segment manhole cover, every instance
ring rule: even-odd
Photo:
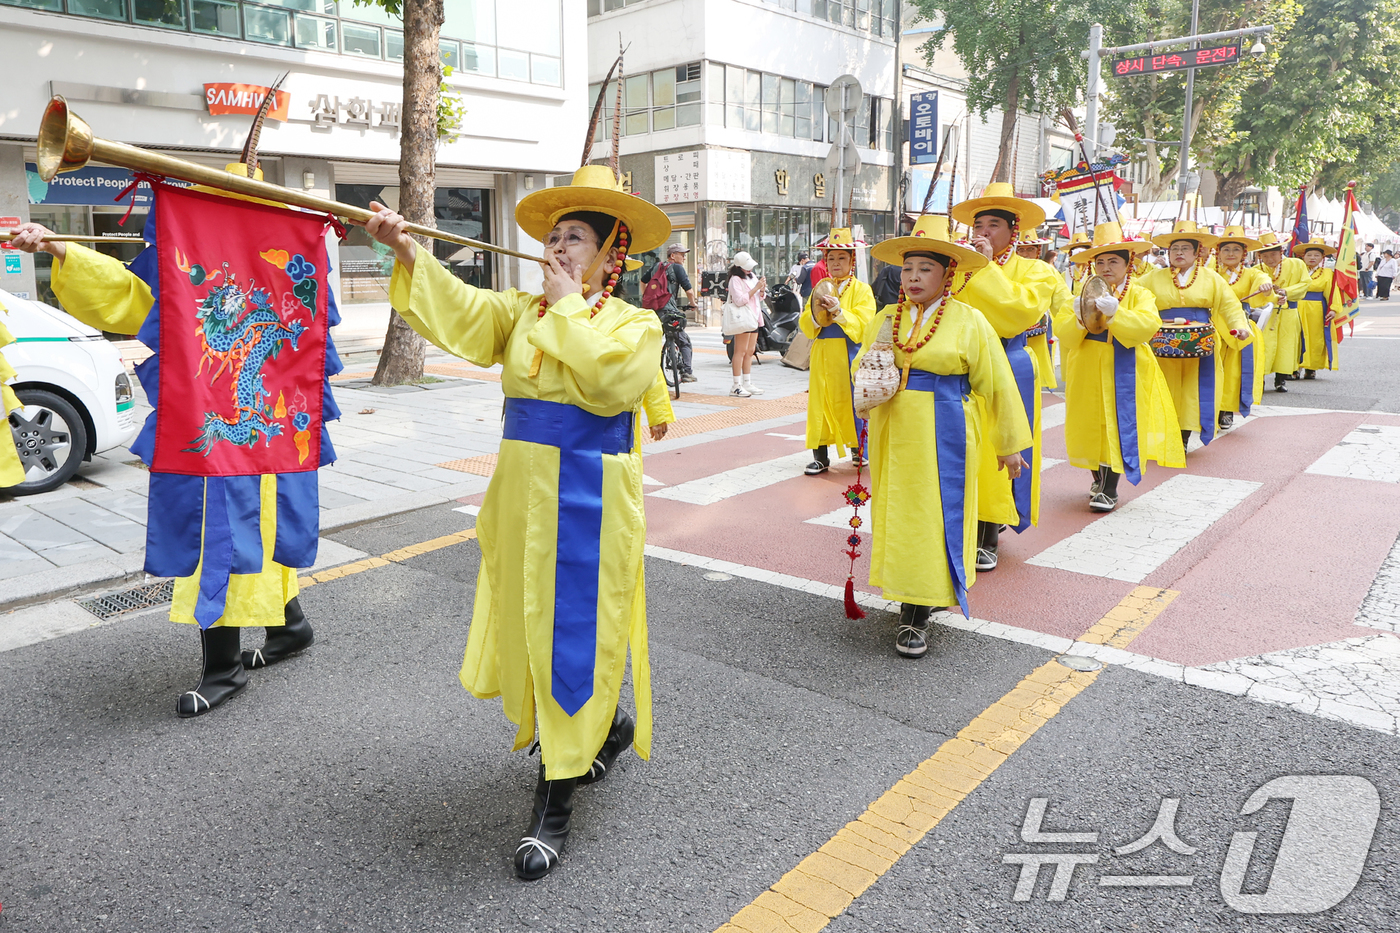
[[[173,594],[174,580],[167,580],[159,583],[138,585],[123,591],[95,598],[78,601],[78,605],[104,621],[128,612],[155,607],[171,602]]]
[[[709,572],[704,574],[704,579],[711,581],[719,582],[731,580],[732,576],[726,573],[715,571],[717,572]]]
[[[1094,671],[1099,669],[1103,666],[1101,662],[1089,657],[1069,655],[1061,655],[1056,659],[1060,664],[1077,671],[1086,672]]]

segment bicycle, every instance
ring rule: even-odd
[[[673,399],[679,399],[682,367],[682,353],[677,335],[684,329],[686,319],[683,313],[672,308],[657,312],[663,328],[663,345],[661,353],[661,365],[664,379],[671,390]]]

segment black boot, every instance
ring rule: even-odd
[[[1314,380],[1316,377],[1316,371],[1309,369],[1305,370],[1303,378],[1305,380]]]
[[[1000,527],[997,523],[978,521],[978,549],[976,557],[976,571],[984,573],[996,569],[998,561],[998,548]]]
[[[1098,492],[1091,498],[1090,505],[1091,510],[1097,512],[1111,512],[1118,503],[1118,497],[1117,488],[1120,475],[1108,467],[1101,467],[1101,481]]]
[[[247,675],[240,656],[239,645],[240,632],[237,627],[217,626],[200,631],[203,661],[201,680],[195,688],[182,694],[177,701],[177,713],[182,719],[202,715],[247,687]]]
[[[1189,430],[1182,430],[1181,435],[1183,447],[1184,449],[1189,446],[1190,437],[1192,432]]]
[[[1219,411],[1217,422],[1219,430],[1224,431],[1233,428],[1233,419],[1234,413],[1230,411]]]
[[[901,607],[901,613],[895,646],[898,653],[903,657],[916,658],[923,656],[927,650],[927,636],[931,607],[903,603]]]
[[[1274,391],[1281,393],[1287,393],[1288,391],[1285,385],[1286,375],[1281,373],[1274,373]]]
[[[618,755],[633,743],[635,728],[632,719],[619,707],[604,743],[596,756],[590,771],[577,779],[577,785],[582,786],[599,782],[607,776]]]
[[[1091,500],[1100,492],[1103,480],[1102,476],[1103,466],[1095,469],[1091,472],[1092,479],[1089,496]]]
[[[812,449],[814,460],[806,467],[804,471],[806,475],[818,475],[825,472],[829,469],[829,459],[828,448],[825,446]]]
[[[541,763],[530,823],[514,855],[514,866],[517,876],[523,880],[538,880],[548,874],[559,862],[563,847],[569,833],[572,810],[572,797],[579,779],[545,780],[545,767]]]
[[[262,648],[242,651],[242,662],[245,668],[251,670],[276,663],[302,651],[314,642],[314,634],[299,606],[299,599],[295,597],[285,605],[285,625],[276,627],[267,627],[265,644]]]

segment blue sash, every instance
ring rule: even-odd
[[[570,717],[593,695],[603,502],[603,455],[630,453],[634,441],[631,411],[608,417],[595,415],[571,405],[534,399],[506,397],[503,438],[559,448],[558,504],[552,670],[552,696]]]
[[[850,382],[849,372],[860,349],[861,344],[850,338],[839,324],[833,323],[823,327],[819,333],[817,339],[844,339],[847,345],[848,367],[848,382]],[[864,446],[860,440],[866,431],[866,420],[854,416],[853,385],[852,381],[851,391],[852,397],[852,411],[858,442],[860,446],[859,453],[863,460],[865,454]]]
[[[1329,304],[1324,293],[1310,291],[1304,295],[1304,300],[1319,302],[1322,306],[1323,328],[1324,340],[1327,356],[1329,370],[1333,365],[1333,325],[1329,325],[1326,321],[1326,315],[1329,308]],[[1306,353],[1306,327],[1302,327],[1304,353]]]
[[[1124,467],[1124,475],[1134,485],[1139,484],[1141,477],[1136,412],[1136,350],[1110,338],[1108,330],[1098,334],[1088,333],[1086,339],[1112,344],[1114,355],[1115,408],[1120,452]]]
[[[1201,426],[1199,433],[1203,445],[1208,445],[1213,438],[1216,427],[1215,393],[1215,357],[1208,359],[1198,358],[1198,409]],[[1164,322],[1180,317],[1196,323],[1212,323],[1209,309],[1197,307],[1159,309],[1159,315]]]
[[[1039,404],[1039,390],[1033,358],[1027,349],[1027,335],[1023,333],[1011,338],[1002,340],[1024,407],[1029,426],[1034,437],[1035,414]],[[1021,452],[1028,466],[1017,479],[1011,480],[1013,501],[1018,513],[1018,524],[1013,527],[1018,534],[1030,527],[1033,473],[1034,465],[1033,446]]]
[[[971,392],[967,374],[951,375],[936,374],[921,370],[910,370],[905,388],[933,393],[935,405],[935,438],[945,549],[956,596],[965,617],[969,618],[964,551],[965,482],[967,473],[965,412],[962,399]]]

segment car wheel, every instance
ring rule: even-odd
[[[62,397],[47,391],[35,389],[21,389],[16,392],[22,406],[9,413],[9,424],[20,459],[27,476],[25,481],[4,491],[11,495],[27,495],[47,492],[63,484],[73,476],[83,461],[87,446],[87,433],[83,419],[71,403]]]

